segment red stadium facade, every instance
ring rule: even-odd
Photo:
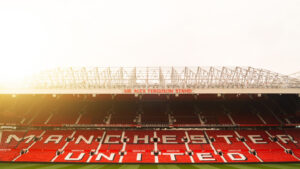
[[[17,89],[1,89],[0,102],[0,161],[5,162],[93,163],[251,163],[274,162],[300,162],[300,113],[299,80],[277,74],[260,69],[246,68],[209,68],[137,68],[103,69],[57,70],[41,74],[35,81],[31,81],[29,86]]]

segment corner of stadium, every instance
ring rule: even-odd
[[[267,70],[249,67],[101,67],[89,68],[63,68],[44,71],[21,82],[21,86],[14,88],[8,86],[0,88],[0,168],[87,168],[155,168],[277,168],[300,168],[300,80],[296,77],[288,76]]]

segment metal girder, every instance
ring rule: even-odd
[[[75,68],[59,68],[42,72],[32,78],[28,78],[23,88],[32,89],[41,89],[45,90],[62,89],[115,89],[138,88],[157,88],[159,89],[174,88],[205,89],[221,88],[228,89],[264,89],[287,88],[300,88],[300,80],[292,77],[281,75],[277,73],[262,69],[258,69],[250,67],[121,67],[117,68],[113,67]]]
[[[292,77],[296,78],[300,80],[300,71],[289,75],[291,77]]]

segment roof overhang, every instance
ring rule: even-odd
[[[249,67],[116,67],[72,68],[70,68],[60,68],[41,72],[18,83],[18,87],[13,87],[9,84],[0,84],[0,94],[215,94],[249,94],[253,93],[270,94],[300,94],[300,80],[296,78],[269,71],[270,70],[260,69]]]
[[[77,90],[69,89],[36,89],[4,90],[0,90],[0,94],[92,94],[90,95],[97,94],[138,94],[193,94],[300,94],[300,89],[296,88],[272,89],[258,89],[260,88],[247,89],[231,88],[233,89],[215,88],[209,88],[205,89],[158,89],[160,90],[154,89],[129,89],[132,91],[128,93],[128,89],[75,89]]]

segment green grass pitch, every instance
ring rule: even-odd
[[[156,165],[146,164],[141,165],[137,164],[130,165],[128,164],[52,164],[32,163],[0,163],[0,169],[300,169],[300,163],[295,163],[273,164],[173,164],[175,165],[167,164]]]

